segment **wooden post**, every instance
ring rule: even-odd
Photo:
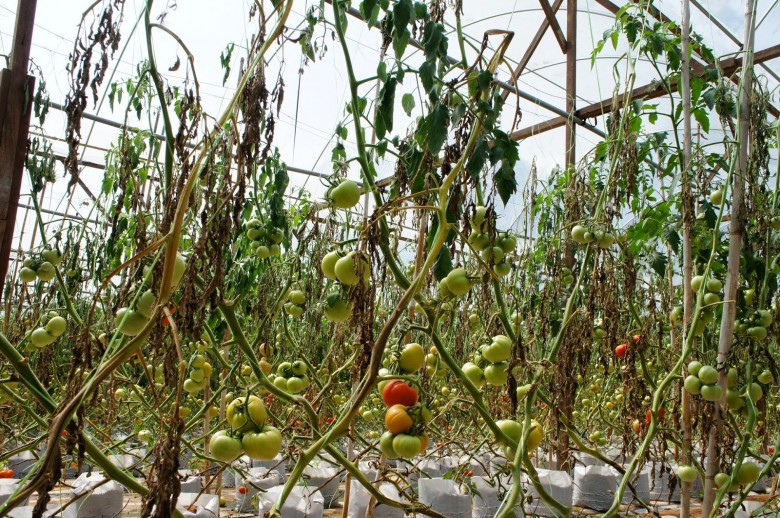
[[[0,278],[4,284],[8,268],[10,253],[12,246],[18,202],[20,194],[35,81],[33,77],[27,75],[27,71],[31,45],[37,0],[19,0],[10,58],[10,69],[3,69],[0,73],[0,234],[2,238],[0,245]]]
[[[576,110],[576,83],[577,47],[576,43],[577,33],[577,0],[568,0],[567,5],[566,66],[566,111],[568,115],[566,126],[565,151],[566,168],[573,171],[576,166],[575,144],[576,132],[576,124],[574,119]],[[556,465],[558,470],[571,471],[573,464],[570,459],[569,438],[566,429],[560,428],[557,435],[556,444]],[[574,393],[565,394],[560,404],[560,412],[571,422],[573,413]],[[574,255],[571,249],[567,245],[564,258],[564,264],[569,268],[574,268]],[[570,177],[570,186],[574,179],[573,173]]]

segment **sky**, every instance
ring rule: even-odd
[[[322,59],[304,66],[297,45],[287,45],[273,57],[268,67],[271,78],[281,71],[286,85],[285,98],[276,130],[274,145],[279,147],[283,160],[291,166],[326,173],[331,171],[329,160],[335,126],[345,119],[344,107],[349,97],[341,50],[328,34],[324,40],[329,48]],[[185,42],[194,56],[205,110],[215,116],[220,114],[235,89],[239,59],[257,27],[245,21],[253,0],[181,0],[162,22]],[[41,70],[52,100],[63,104],[69,87],[66,65],[83,11],[93,0],[39,0],[31,59]],[[615,19],[594,0],[578,0],[578,106],[582,106],[611,96],[617,86],[612,67],[625,48],[608,46],[596,64],[591,66],[591,49]],[[544,17],[537,0],[464,0],[463,30],[477,46],[486,30],[499,29],[515,32],[507,57],[512,62],[519,60]],[[519,88],[560,108],[565,108],[565,58],[549,29],[519,82]],[[533,161],[541,178],[564,161],[564,129],[557,129],[521,142],[517,175],[522,187]],[[147,55],[142,29],[130,34],[146,0],[126,0],[121,56],[116,57],[113,81],[124,81],[135,73],[135,64]],[[379,59],[379,32],[351,19],[347,35],[357,77],[373,76]],[[181,86],[185,76],[185,55],[168,35],[159,30],[154,33],[155,52],[166,82]],[[88,196],[80,189],[69,199],[61,173],[57,183],[49,188],[42,207],[52,210],[88,216],[91,206]],[[779,43],[775,27],[780,26],[780,11],[775,0],[759,0],[756,50]],[[733,54],[739,48],[692,5],[692,25],[719,57]],[[117,138],[115,129],[85,121],[83,139],[89,146],[83,150],[83,159],[103,163],[105,149]],[[698,0],[704,7],[741,39],[743,31],[743,2],[730,0]],[[12,40],[16,0],[0,0],[0,54],[7,54]],[[521,99],[521,128],[556,116],[545,109]],[[60,113],[52,110],[42,131],[54,138],[63,138],[66,118]],[[233,74],[223,87],[219,55],[232,42],[238,47],[233,56]],[[305,187],[318,199],[326,190],[320,179],[293,174],[292,185]],[[110,108],[106,100],[98,106],[90,104],[87,111],[118,122],[124,118],[123,107]],[[579,128],[576,153],[581,158],[599,141],[595,134]],[[16,223],[22,249],[28,248],[32,236],[31,216],[24,225],[22,208]],[[680,20],[680,1],[656,0],[655,4],[673,19]],[[296,1],[288,26],[297,27],[312,1]],[[81,177],[94,192],[98,192],[103,172],[86,168]],[[395,128],[404,134],[419,112],[407,117],[398,107]],[[654,74],[646,64],[638,64],[636,87],[652,79]],[[506,210],[505,225],[509,225],[521,209],[519,194]],[[393,173],[392,162],[380,164],[380,178]],[[627,75],[624,60],[615,67],[619,74],[618,85]],[[556,17],[565,30],[566,3]],[[155,14],[166,5],[174,0],[156,0]],[[180,57],[182,65],[175,73],[166,70]],[[64,142],[53,142],[55,152],[65,152]],[[449,55],[459,55],[452,37]],[[511,107],[504,116],[506,125],[511,125]],[[355,151],[351,134],[346,143],[349,151]],[[29,204],[26,183],[21,203]],[[780,59],[767,64],[780,71]],[[146,124],[130,115],[129,124]],[[769,88],[777,88],[777,82],[770,78]],[[358,179],[358,170],[350,170],[351,177]]]

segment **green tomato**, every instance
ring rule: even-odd
[[[338,323],[345,322],[351,315],[353,306],[350,301],[343,299],[338,291],[327,296],[324,311],[326,317],[333,322]]]
[[[409,343],[402,349],[399,360],[399,365],[403,371],[409,373],[419,371],[425,364],[425,351],[421,345],[417,343]]]
[[[748,394],[752,401],[755,403],[762,399],[764,394],[763,395],[763,390],[761,386],[757,383],[751,383],[748,388]]]
[[[592,234],[588,236],[589,233],[587,228],[583,226],[578,224],[573,227],[571,231],[571,236],[574,241],[579,244],[585,244],[589,243],[593,241]],[[587,238],[590,237],[590,239]]]
[[[484,376],[487,383],[493,386],[502,386],[506,384],[508,380],[508,362],[502,362],[489,365],[484,369]]]
[[[394,436],[390,431],[385,431],[380,437],[379,441],[379,445],[380,449],[384,455],[390,459],[395,459],[399,457],[398,453],[394,450],[393,445]]]
[[[447,282],[447,286],[452,293],[456,296],[460,296],[464,295],[469,291],[471,284],[468,278],[466,270],[463,268],[455,268],[446,276]]]
[[[739,377],[737,368],[731,367],[727,373],[727,388],[734,388],[737,386]]]
[[[468,362],[462,366],[462,370],[467,377],[477,388],[481,388],[485,384],[485,379],[483,370],[475,364],[471,362]]]
[[[707,292],[718,293],[723,289],[723,282],[718,279],[712,278],[707,280],[706,285]]]
[[[341,258],[341,256],[338,251],[331,251],[322,258],[321,263],[321,269],[324,276],[332,280],[336,280],[335,266],[337,261]]]
[[[278,376],[274,378],[273,383],[276,388],[283,391],[287,392],[288,388],[288,383],[287,379],[281,376]]]
[[[34,282],[37,278],[37,273],[33,269],[26,267],[22,267],[19,273],[19,277],[21,281],[25,283],[29,283]]]
[[[114,320],[121,333],[127,336],[135,336],[139,334],[144,327],[148,323],[149,319],[137,312],[126,308],[120,308],[117,312]]]
[[[493,270],[495,274],[499,277],[504,277],[511,273],[511,265],[505,261],[501,261],[494,265]]]
[[[691,288],[694,292],[698,292],[700,288],[704,282],[704,277],[699,275],[698,276],[694,276],[691,280]]]
[[[62,260],[62,256],[61,252],[57,249],[48,249],[41,252],[41,258],[47,261],[53,265],[56,266],[60,264]]]
[[[38,268],[36,272],[38,278],[43,281],[50,281],[55,277],[56,271],[55,267],[49,262],[45,260]]]
[[[717,487],[720,488],[730,483],[730,477],[728,474],[724,473],[720,473],[716,474],[714,478],[714,481]]]
[[[713,402],[720,401],[723,395],[723,388],[719,385],[714,384],[710,385],[703,385],[700,390],[702,397],[707,401]]]
[[[154,305],[156,298],[155,294],[150,290],[146,290],[139,298],[136,305],[136,312],[142,315],[147,319],[151,318]]]
[[[212,435],[209,445],[211,455],[216,459],[222,462],[230,462],[239,457],[242,453],[242,444],[241,440],[227,435],[225,431],[219,431]]]
[[[420,453],[422,444],[419,438],[413,435],[401,434],[397,434],[393,439],[392,443],[393,449],[399,457],[406,459],[410,459]]]
[[[696,469],[692,466],[688,465],[678,466],[677,474],[681,481],[691,483],[695,481],[698,477],[698,473]]]
[[[287,314],[295,318],[297,318],[301,316],[303,312],[303,308],[290,302],[284,303],[284,309]]]
[[[63,317],[57,316],[53,316],[47,323],[45,327],[46,331],[55,337],[58,337],[64,333],[66,329],[67,325],[66,321]]]
[[[766,327],[760,326],[755,326],[747,329],[747,335],[752,338],[758,340],[762,340],[766,339],[768,333]]]
[[[240,397],[235,399],[228,405],[226,413],[227,420],[233,429],[242,432],[256,429],[262,429],[266,422],[267,418],[267,412],[265,406],[260,398],[249,394],[248,399],[245,397]]]
[[[748,461],[742,463],[737,471],[735,479],[738,484],[748,484],[757,481],[760,473],[760,467],[754,462]]]
[[[297,394],[301,392],[306,388],[306,384],[305,384],[303,379],[299,377],[294,376],[287,379],[287,391],[292,394]]]
[[[361,278],[358,272],[360,270],[364,283],[370,279],[370,267],[365,257],[356,253],[355,251],[351,251],[337,261],[334,268],[336,279],[343,284],[347,286],[352,286],[357,285]]]
[[[357,205],[360,199],[360,189],[354,181],[345,179],[330,190],[327,196],[330,204],[337,208],[344,209],[349,209]]]
[[[295,305],[300,306],[304,304],[306,299],[304,292],[300,290],[291,290],[288,295],[288,300]]]
[[[696,375],[690,375],[685,378],[684,387],[690,394],[697,395],[701,394],[702,382]]]
[[[50,334],[45,328],[36,328],[30,335],[30,341],[34,346],[38,348],[42,348],[54,342],[58,338]]]
[[[241,440],[241,444],[245,453],[251,458],[257,460],[271,460],[275,458],[281,450],[282,442],[282,433],[276,428],[267,424],[260,432],[250,432],[244,433]]]
[[[697,375],[704,385],[708,385],[715,384],[718,380],[718,372],[713,366],[705,365],[700,368]]]

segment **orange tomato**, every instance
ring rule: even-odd
[[[413,421],[407,412],[406,407],[399,404],[397,404],[390,407],[385,414],[385,425],[388,431],[394,434],[406,433],[413,425]]]
[[[421,443],[421,447],[420,451],[421,453],[426,451],[428,447],[429,443],[429,437],[425,434],[423,434],[418,436],[418,440],[419,439]]]

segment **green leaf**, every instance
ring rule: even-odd
[[[494,178],[496,189],[505,207],[510,198],[517,190],[517,182],[513,168],[508,162],[504,160],[496,171]]]
[[[370,20],[374,12],[375,8],[377,8],[379,4],[378,0],[364,0],[359,4],[359,9],[361,14],[365,20]],[[373,24],[369,24],[370,28]]]
[[[430,95],[434,87],[434,82],[435,66],[433,63],[426,61],[420,66],[419,70],[419,74],[420,80],[426,92]]]
[[[667,259],[666,255],[660,252],[656,251],[652,255],[650,259],[650,265],[653,270],[661,277],[665,276],[667,272],[668,259]]]
[[[407,116],[411,116],[412,111],[416,105],[414,97],[411,93],[407,93],[402,96],[402,100],[401,102],[403,109],[407,115]]]
[[[704,131],[705,133],[709,133],[710,125],[709,115],[707,111],[702,108],[693,110],[694,117]]]
[[[379,79],[383,82],[387,81],[387,63],[384,61],[380,61],[380,62],[377,67],[377,75]]]
[[[426,59],[430,61],[435,60],[437,57],[446,56],[448,43],[446,38],[444,25],[430,21],[425,25],[422,43],[424,52]]]
[[[471,178],[478,178],[479,175],[488,157],[489,147],[484,138],[480,138],[475,147],[473,152],[466,165],[466,171]]]
[[[422,133],[425,142],[429,150],[432,154],[436,154],[440,151],[447,136],[447,131],[449,124],[449,112],[446,106],[442,104],[438,104],[434,109],[421,123],[418,132]]]
[[[395,78],[390,78],[383,86],[379,95],[379,100],[376,111],[375,130],[378,138],[383,139],[387,133],[392,130],[393,125],[394,103],[397,82]]]
[[[401,60],[408,44],[410,40],[411,34],[407,29],[403,29],[400,33],[394,31],[392,40],[394,52],[395,56],[397,60]]]

